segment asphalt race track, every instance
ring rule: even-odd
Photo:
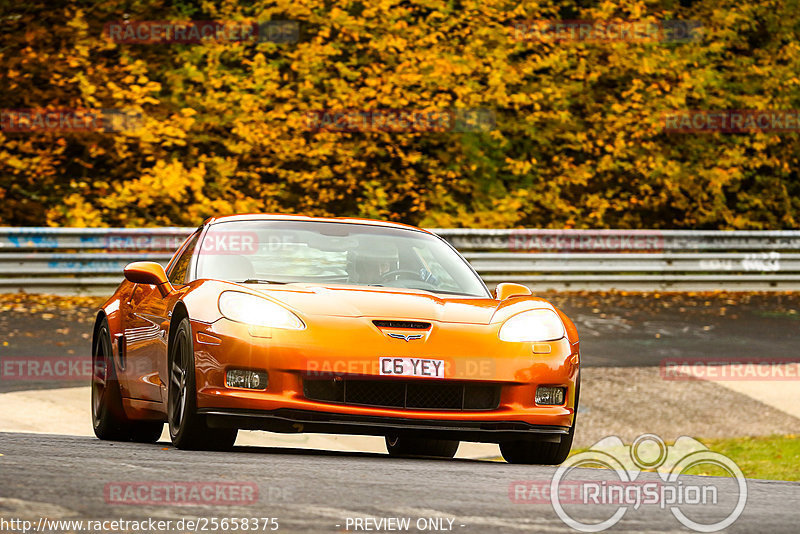
[[[101,442],[95,439],[44,435],[4,434],[0,436],[0,467],[3,483],[0,493],[0,514],[36,521],[42,516],[97,520],[154,518],[174,521],[183,518],[277,517],[280,532],[333,532],[358,531],[347,527],[347,518],[409,517],[413,525],[421,519],[438,518],[444,527],[433,531],[474,532],[572,532],[547,504],[513,503],[508,488],[516,481],[550,481],[556,468],[540,466],[514,466],[501,463],[463,460],[394,459],[379,454],[317,452],[308,450],[240,448],[228,453],[184,452],[163,444],[149,445]],[[152,481],[248,482],[258,486],[258,497],[253,504],[232,506],[112,505],[105,503],[105,484]],[[742,515],[728,530],[732,532],[796,532],[800,483],[748,480],[748,499]],[[667,509],[645,504],[637,510],[628,510],[612,531],[687,531]],[[564,508],[580,521],[600,521],[610,517],[616,507],[591,504]],[[692,509],[686,514],[698,522],[717,522],[727,513],[712,505]],[[715,478],[719,491],[719,507],[735,501],[737,488],[730,479]],[[609,470],[580,469],[579,480],[609,480]],[[643,480],[658,480],[656,473],[642,473]],[[708,477],[685,477],[684,484],[697,480],[709,481]],[[414,525],[409,532],[419,532]]]
[[[228,518],[276,518],[279,532],[572,532],[547,500],[540,503],[518,498],[518,488],[548,487],[557,468],[540,466],[518,466],[486,460],[395,459],[385,454],[276,447],[237,446],[233,452],[220,453],[180,451],[164,441],[155,445],[104,442],[88,437],[0,432],[0,517],[28,520],[35,524],[43,517],[66,520],[204,520]],[[705,313],[690,317],[676,309],[642,311],[634,298],[621,305],[563,305],[581,330],[584,365],[591,367],[652,369],[669,357],[751,356],[755,345],[769,357],[797,359],[796,342],[800,321],[793,315],[768,315],[769,307],[739,306],[734,314]],[[88,350],[91,319],[78,321],[58,313],[49,319],[9,311],[0,322],[17,332],[5,349],[5,355],[26,356],[84,355]],[[800,483],[747,480],[747,500],[742,513],[726,532],[797,532],[797,505],[800,501]],[[167,500],[119,502],[110,497],[110,488],[128,487],[133,483],[169,483],[230,484],[257,489],[255,497],[249,502],[188,504]],[[734,479],[683,475],[682,484],[712,485],[718,493],[716,504],[684,505],[678,509],[700,524],[722,521],[734,508],[739,491]],[[636,510],[631,506],[608,532],[690,532],[665,505],[644,504]],[[589,524],[607,520],[619,509],[615,504],[564,504],[568,516]],[[75,387],[75,382],[0,381],[0,392],[35,388],[53,396],[53,387]],[[617,481],[614,471],[584,468],[573,471],[570,479],[584,481]],[[375,521],[406,517],[412,526],[407,529],[376,528]],[[38,532],[106,532],[110,530],[82,529],[75,524]],[[201,528],[171,528],[168,532],[213,532],[211,523]],[[661,481],[657,473],[640,473],[635,481]],[[637,419],[636,432],[657,430]],[[0,532],[22,532],[16,527],[0,524]],[[271,532],[271,524],[259,525],[258,532]],[[159,532],[149,527],[129,532]],[[740,414],[742,405],[728,406]]]

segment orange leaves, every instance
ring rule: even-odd
[[[796,227],[799,223],[797,134],[766,135],[664,134],[662,113],[678,109],[790,109],[799,97],[800,46],[784,32],[798,24],[798,13],[759,2],[743,5],[726,0],[720,8],[700,1],[684,12],[673,2],[603,2],[587,9],[583,3],[510,5],[501,0],[475,0],[454,5],[442,2],[382,0],[332,6],[316,0],[203,3],[193,19],[252,21],[291,19],[301,23],[299,43],[211,43],[199,45],[123,45],[102,39],[104,22],[123,19],[128,3],[112,0],[93,10],[55,9],[40,0],[7,32],[8,42],[0,54],[6,68],[0,109],[49,105],[119,109],[141,114],[141,127],[129,131],[22,135],[0,132],[0,224],[121,225],[192,225],[215,213],[261,210],[380,217],[433,226],[542,227]],[[556,19],[560,10],[585,20],[701,19],[705,38],[693,43],[539,43],[514,40],[513,21]],[[399,108],[433,113],[462,108],[491,110],[498,124],[494,131],[313,132],[307,124],[307,110],[382,110]],[[145,0],[138,18],[179,20],[186,15]]]

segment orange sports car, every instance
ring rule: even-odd
[[[185,449],[226,449],[232,447],[239,429],[383,435],[390,455],[453,457],[460,441],[498,443],[507,462],[557,464],[565,460],[572,443],[580,388],[578,335],[573,323],[549,302],[533,296],[527,287],[507,282],[490,291],[469,264],[447,241],[420,228],[371,220],[273,215],[241,215],[209,219],[183,243],[165,269],[155,262],[135,262],[125,268],[125,280],[98,313],[93,334],[92,414],[95,434],[101,439],[156,442],[167,422],[173,445]]]

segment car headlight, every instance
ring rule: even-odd
[[[220,313],[225,317],[233,321],[253,325],[285,329],[293,329],[297,330],[304,329],[305,325],[300,318],[285,308],[269,300],[250,294],[234,291],[225,291],[220,295],[218,303]]]
[[[554,311],[547,309],[536,309],[514,315],[503,324],[499,332],[499,338],[504,341],[515,342],[530,342],[551,341],[563,338],[565,334],[565,328],[560,318]]]

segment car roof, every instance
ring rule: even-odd
[[[212,217],[204,221],[203,225],[210,225],[224,222],[239,221],[275,220],[286,221],[323,222],[355,224],[413,230],[419,231],[430,234],[432,232],[413,226],[400,223],[361,218],[337,217],[314,217],[298,215],[280,214],[254,214],[240,214],[217,217]]]

